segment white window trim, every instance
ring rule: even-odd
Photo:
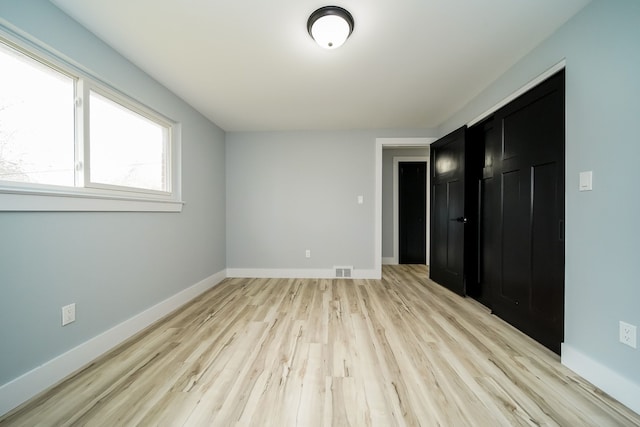
[[[166,201],[149,199],[129,198],[92,194],[85,195],[57,193],[52,192],[40,193],[26,191],[6,191],[0,186],[0,211],[38,211],[49,212],[68,211],[72,212],[85,211],[116,212],[181,212],[184,202]]]
[[[170,130],[169,140],[171,157],[169,161],[170,175],[169,192],[163,192],[94,185],[83,187],[69,187],[0,181],[0,211],[75,211],[128,212],[181,212],[184,203],[181,199],[181,124],[170,119],[131,97],[124,94],[90,73],[57,55],[53,54],[50,48],[26,35],[20,34],[0,25],[0,36],[15,48],[58,71],[82,79],[82,83],[78,86],[85,94],[90,89],[98,93],[106,95],[132,110],[160,123],[167,125]],[[76,133],[84,132],[81,125],[76,124]],[[84,102],[89,102],[87,98],[78,93]],[[84,123],[80,119],[76,123]]]

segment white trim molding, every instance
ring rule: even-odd
[[[629,380],[618,373],[590,358],[578,350],[565,343],[562,343],[561,356],[561,360],[562,364],[579,375],[635,412],[640,414],[640,385]]]
[[[98,195],[91,195],[67,193],[40,193],[25,191],[15,191],[9,192],[0,187],[0,211],[15,211],[80,212],[94,211],[103,212],[181,212],[184,204],[182,201],[133,199],[129,198],[102,197]]]
[[[221,271],[212,275],[106,331],[24,374],[0,387],[0,416],[15,408],[41,392],[56,384],[92,361],[142,330],[216,285],[226,278],[225,273]]]
[[[468,128],[469,127],[480,122],[501,108],[517,98],[555,74],[561,70],[566,68],[566,59],[564,59],[539,75],[514,92],[497,103],[467,123]]]
[[[228,278],[266,278],[319,279],[336,279],[335,273],[335,269],[267,269],[245,268],[230,268],[226,270]],[[343,278],[346,279],[378,279],[377,271],[373,269],[352,269],[352,278]]]

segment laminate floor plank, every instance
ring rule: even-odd
[[[496,317],[474,300],[463,298],[430,281],[426,265],[384,266],[382,280],[229,278],[0,419],[0,426],[385,426],[640,426],[640,417],[560,364],[559,357]]]

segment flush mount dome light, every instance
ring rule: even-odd
[[[326,49],[335,49],[343,44],[353,31],[354,25],[354,21],[352,15],[346,10],[337,6],[325,6],[313,12],[308,19],[307,26],[308,31],[312,38],[322,47]]]

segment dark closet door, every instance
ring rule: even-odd
[[[398,166],[398,184],[399,196],[398,200],[399,228],[399,264],[426,264],[426,162],[400,162]]]
[[[431,168],[431,200],[430,278],[434,281],[461,295],[465,295],[465,256],[465,224],[467,220],[465,214],[465,145],[466,127],[463,127],[433,143],[430,148]]]
[[[498,228],[500,249],[500,261],[497,265],[499,278],[492,293],[492,307],[495,313],[551,349],[559,353],[563,338],[564,296],[564,130],[564,72],[560,72],[497,112],[494,120],[501,137],[499,165],[499,182],[500,224]]]

